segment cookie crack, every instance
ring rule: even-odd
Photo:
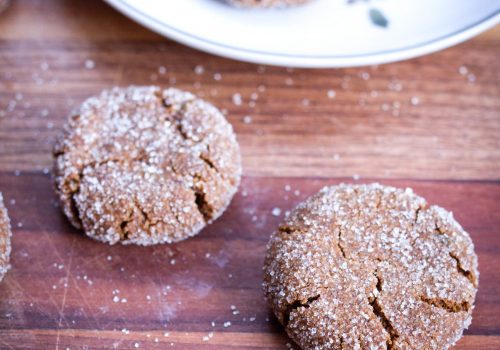
[[[286,328],[290,320],[290,316],[292,312],[302,307],[306,309],[310,307],[312,303],[320,298],[320,294],[317,294],[317,295],[310,297],[304,302],[300,300],[296,300],[292,303],[287,305],[283,315],[283,324]]]
[[[340,342],[339,346],[340,344],[340,349],[343,350],[344,350],[344,347],[345,341],[343,336],[340,337]]]
[[[425,303],[445,310],[450,313],[469,312],[470,308],[470,305],[468,301],[456,302],[448,299],[440,298],[429,298],[425,296],[420,296],[420,300]]]
[[[58,180],[57,187],[58,191],[65,194],[64,188],[69,186],[69,191],[66,192],[69,199],[70,203],[68,208],[72,215],[71,219],[74,223],[77,228],[82,228],[83,224],[80,215],[76,201],[76,198],[80,192],[81,188],[81,183],[85,176],[85,170],[89,168],[103,165],[112,162],[120,163],[121,164],[127,162],[140,161],[144,161],[148,158],[144,155],[142,155],[137,157],[129,159],[113,158],[90,162],[81,166],[78,170],[75,177],[71,177],[67,180],[65,176],[60,177],[64,180],[60,184]],[[67,153],[65,152],[60,152],[59,157]]]
[[[465,277],[471,282],[474,287],[477,287],[477,281],[475,276],[473,272],[468,270],[464,269],[458,256],[453,253],[454,252],[449,252],[450,257],[456,262],[456,265],[458,273],[463,275]]]
[[[209,168],[214,170],[215,172],[216,173],[222,177],[224,177],[210,157],[208,155],[201,153],[199,157]],[[209,148],[209,146],[208,145],[207,148],[207,152]]]
[[[459,258],[455,253],[451,252],[449,252],[449,256],[456,262],[456,266],[458,273],[462,275],[467,278],[467,279],[473,286],[477,288],[477,279],[473,272],[465,269],[462,264]],[[446,235],[446,231],[442,228],[435,221],[435,226],[434,231],[439,235]]]
[[[204,221],[208,223],[213,218],[215,210],[212,205],[211,206],[206,197],[206,193],[201,186],[197,185],[197,183],[203,182],[203,177],[196,173],[193,177],[193,184],[190,188],[194,194],[195,198],[195,204],[198,210],[203,217]]]
[[[131,218],[130,220],[124,220],[120,223],[119,228],[120,226],[120,238],[123,240],[128,240],[129,238],[129,233],[130,233],[127,229],[128,224],[131,222]]]
[[[286,225],[282,225],[278,227],[278,232],[284,233],[287,234],[300,233],[304,233],[304,230],[299,228],[297,228],[290,226]]]
[[[209,157],[203,154],[200,154],[200,159],[204,161],[209,167],[209,168],[214,169],[217,173],[218,171],[218,169],[217,168]]]
[[[120,238],[123,240],[128,240],[130,235],[130,231],[127,228],[128,224],[132,221],[133,213],[133,211],[132,210],[129,214],[129,216],[126,220],[122,220],[122,221],[119,226],[120,230]]]
[[[73,190],[69,192],[70,204],[69,210],[70,210],[72,214],[72,218],[80,229],[83,225],[78,208],[76,200],[76,197],[80,192],[81,187],[80,186],[82,180],[84,176],[83,171],[79,171],[77,174],[77,178],[76,179],[72,179],[69,181],[74,181],[76,184],[76,189]]]
[[[420,206],[415,210],[414,223],[415,224],[417,224],[418,221],[419,215],[422,209],[424,209],[424,208]]]
[[[182,125],[182,115],[184,112],[189,103],[190,103],[194,100],[187,100],[182,102],[178,109],[173,113],[172,118],[175,122],[175,128],[178,133],[184,141],[191,140],[189,141],[194,141],[184,129]],[[162,103],[162,104],[165,108],[169,108],[173,106],[167,104],[165,100],[163,98]]]
[[[134,199],[133,203],[141,215],[145,223],[146,227],[147,228],[148,228],[155,225],[159,223],[159,221],[156,221],[152,220],[148,213],[137,199]]]
[[[206,198],[206,195],[204,191],[198,188],[194,187],[192,187],[195,197],[195,203],[199,212],[201,213],[205,221],[208,222],[212,219],[214,210],[213,208],[208,202]]]
[[[338,232],[337,246],[342,255],[344,259],[348,259],[347,258],[344,247],[343,246],[341,242],[342,238],[342,231],[340,228]]]
[[[392,324],[391,322],[384,312],[381,304],[379,301],[378,296],[382,291],[383,285],[383,281],[378,269],[373,273],[377,280],[376,288],[378,292],[377,296],[370,298],[369,296],[368,300],[374,314],[379,320],[381,324],[389,336],[389,339],[386,340],[386,349],[389,350],[395,349],[396,342],[399,337],[399,334]]]
[[[209,204],[208,200],[206,198],[206,194],[203,190],[201,186],[197,185],[197,183],[203,183],[203,178],[200,174],[196,173],[197,174],[191,175],[192,185],[188,188],[193,192],[195,199],[195,204],[197,209],[202,216],[204,221],[208,223],[213,218],[215,210],[214,210],[213,206]],[[173,172],[178,176],[182,176],[175,167],[173,163],[171,163],[170,166]],[[176,219],[179,220],[176,215]]]
[[[189,136],[188,135],[184,130],[180,121],[178,120],[176,120],[176,129],[179,134],[183,140],[190,140]]]
[[[153,220],[148,213],[135,197],[132,201],[133,204],[138,213],[142,216],[145,231],[147,232],[150,228],[162,223],[166,222],[162,220]],[[133,211],[131,211],[128,218],[122,221],[119,226],[121,233],[120,235],[122,240],[129,240],[131,232],[127,228],[128,224],[133,221],[134,221],[133,216]],[[176,220],[180,223],[179,219],[176,215]]]
[[[436,223],[435,225],[435,229],[433,230],[437,233],[436,234],[440,235],[444,235],[445,234],[445,230],[444,232]]]
[[[181,102],[177,108],[174,108],[174,104],[169,104],[166,100],[161,94],[160,92],[157,92],[156,95],[160,102],[163,107],[169,112],[168,119],[172,118],[175,123],[175,128],[178,133],[184,141],[188,140],[192,140],[182,127],[182,118],[181,116],[185,110],[188,104],[194,101],[194,99],[187,99]]]

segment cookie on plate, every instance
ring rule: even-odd
[[[87,100],[70,117],[62,136],[54,148],[55,162],[55,186],[64,212],[73,225],[84,230],[87,235],[95,239],[112,244],[117,243],[146,245],[175,242],[197,234],[204,227],[220,216],[230,202],[239,185],[241,173],[241,160],[239,147],[233,129],[219,110],[190,93],[171,88],[163,90],[158,87],[142,87],[133,86],[126,88],[113,88]]]
[[[478,282],[477,260],[470,237],[454,219],[452,214],[437,206],[428,206],[425,200],[413,193],[411,189],[402,190],[377,184],[367,185],[343,185],[325,188],[298,206],[271,237],[264,266],[264,288],[266,296],[276,316],[292,339],[304,349],[447,349],[459,339],[470,323]]]
[[[4,205],[3,198],[2,194],[0,192],[0,281],[2,280],[9,268],[9,262],[11,250],[11,232],[10,221],[8,215],[7,210]]]
[[[227,0],[228,3],[232,5],[237,7],[258,8],[281,7],[293,5],[297,5],[312,1],[313,0]]]

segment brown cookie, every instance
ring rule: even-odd
[[[179,241],[196,234],[209,223],[219,217],[228,205],[239,184],[241,173],[241,161],[239,147],[231,126],[218,109],[190,93],[171,88],[164,90],[157,87],[115,88],[85,101],[77,112],[71,115],[63,135],[55,147],[55,184],[64,212],[74,226],[83,229],[88,236],[104,242],[146,245]]]
[[[265,274],[263,286],[268,300],[275,314],[293,340],[304,349],[447,349],[459,339],[470,323],[478,282],[477,260],[470,237],[453,218],[452,214],[437,206],[427,206],[424,199],[414,194],[411,189],[404,190],[374,184],[370,185],[343,185],[325,188],[298,206],[271,237],[264,267]]]
[[[9,268],[9,261],[11,250],[11,232],[10,221],[8,215],[7,210],[4,205],[3,201],[3,197],[0,192],[0,281],[1,281]]]
[[[258,8],[281,7],[293,5],[297,5],[312,1],[313,0],[227,0],[228,3],[232,5],[237,7]]]

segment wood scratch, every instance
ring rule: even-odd
[[[76,290],[81,298],[81,299],[85,305],[88,309],[92,309],[91,308],[87,301],[86,294],[82,292],[79,286],[78,285],[78,281],[74,280],[76,279],[70,275],[70,277],[74,285]],[[99,329],[101,328],[98,320],[94,314],[92,312],[91,316],[95,323],[94,327],[96,327]],[[82,307],[82,311],[84,315],[87,320],[91,320],[90,319],[84,309]]]
[[[64,290],[63,297],[61,305],[59,312],[59,318],[57,334],[56,339],[56,350],[59,350],[60,332],[61,327],[64,316],[64,310],[68,288],[67,286]],[[76,237],[74,237],[71,245],[69,261],[68,260],[68,264],[65,280],[67,284],[71,272],[71,268],[73,259],[74,248],[76,240]],[[67,324],[66,320],[65,323]]]
[[[12,346],[8,343],[5,341],[1,339],[0,338],[0,342],[5,345],[10,349],[11,349],[15,350],[13,346]]]
[[[164,300],[165,299],[162,292],[164,282],[161,273],[159,273],[160,269],[154,269],[154,272],[157,278],[160,285],[159,290],[158,287],[156,288],[159,306],[157,308],[161,322],[165,322],[166,320],[166,316],[163,309],[163,305],[162,300]],[[163,262],[159,259],[158,258],[156,254],[152,254],[153,258],[157,262],[157,266],[161,266]],[[151,278],[151,280],[154,286],[156,284],[153,278]]]
[[[68,276],[71,280],[81,298],[81,299],[87,308],[91,309],[90,306],[87,301],[86,296],[81,290],[79,286],[78,285],[78,281],[76,281],[74,277],[70,274]],[[59,259],[62,263],[63,260],[59,252],[54,245],[47,232],[47,231],[43,230],[42,232],[47,241],[52,247],[55,254]],[[92,313],[92,320],[93,318],[95,324],[94,326],[98,328],[100,328],[99,322],[96,317]],[[91,320],[90,319],[83,309],[83,313],[87,320]],[[76,237],[75,236],[73,243],[74,241],[75,243]],[[74,253],[72,253],[71,258],[73,254]],[[66,322],[64,317],[64,321]],[[49,299],[51,299],[50,296]],[[61,312],[60,309],[59,312]]]

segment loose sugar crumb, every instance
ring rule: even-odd
[[[95,68],[95,62],[93,60],[89,59],[87,59],[86,61],[85,59],[84,65],[86,69],[91,70]]]
[[[234,93],[232,96],[232,101],[234,105],[239,106],[242,104],[242,98],[241,94],[238,93]]]
[[[276,207],[272,209],[272,215],[275,216],[279,216],[281,213],[281,209],[277,207]]]
[[[200,75],[202,75],[204,72],[205,71],[203,66],[199,65],[195,66],[194,70],[195,74]]]
[[[467,75],[468,71],[468,68],[466,66],[462,65],[463,66],[460,66],[458,70],[460,75],[465,75],[463,76]]]
[[[370,78],[370,73],[368,72],[360,72],[359,75],[363,80],[369,80]]]

